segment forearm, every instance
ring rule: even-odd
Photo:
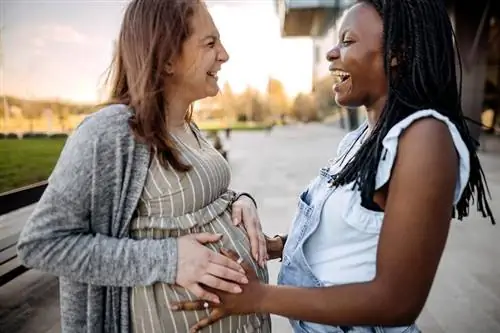
[[[257,310],[261,313],[270,313],[289,318],[306,321],[329,325],[384,326],[400,326],[412,324],[415,319],[412,311],[406,311],[404,305],[399,306],[383,293],[379,287],[373,282],[363,283],[321,288],[301,288],[286,286],[265,285],[263,296]]]
[[[102,235],[74,234],[52,238],[25,240],[19,244],[18,249],[21,260],[26,266],[34,268],[59,276],[63,276],[75,281],[94,285],[130,287],[140,285],[150,285],[156,282],[174,283],[177,266],[177,249],[175,239],[155,240],[118,239]]]
[[[44,271],[59,276],[65,276],[75,281],[98,285],[128,286],[149,285],[157,282],[174,283],[177,266],[177,241],[173,238],[158,240],[149,239],[141,240],[136,240],[128,238],[119,239],[101,234],[92,234],[85,226],[89,224],[77,207],[73,206],[61,196],[54,194],[53,188],[48,188],[32,215],[26,224],[20,236],[17,247],[19,256],[24,265]]]

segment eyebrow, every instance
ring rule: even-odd
[[[201,38],[200,41],[202,41],[202,42],[209,39],[218,40],[219,38],[220,37],[216,34],[209,34],[211,35],[207,35]]]

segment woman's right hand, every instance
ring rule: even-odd
[[[183,236],[178,238],[178,257],[176,283],[185,288],[201,299],[219,303],[219,298],[214,294],[209,292],[202,288],[201,284],[208,286],[212,288],[232,293],[240,293],[242,290],[238,284],[245,284],[249,282],[242,266],[227,257],[204,246],[203,244],[217,242],[222,238],[222,234],[200,233]],[[233,281],[237,283],[231,283]]]

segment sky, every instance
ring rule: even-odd
[[[112,57],[112,45],[118,34],[124,10],[129,1],[113,0],[0,0],[0,25],[2,29],[2,74],[0,78],[0,93],[31,98],[71,100],[77,102],[94,102],[100,100],[103,79]],[[248,85],[264,91],[269,76],[280,79],[291,96],[311,89],[312,41],[307,38],[281,38],[279,21],[273,0],[208,0],[209,9],[220,32],[222,40],[230,55],[230,60],[219,74],[220,86],[227,80],[236,92],[243,91]]]

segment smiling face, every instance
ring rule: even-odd
[[[229,58],[228,54],[221,42],[219,34],[210,14],[204,4],[196,6],[194,14],[191,18],[191,25],[192,33],[183,45],[181,55],[174,60],[167,70],[171,73],[170,88],[175,91],[175,97],[184,99],[190,102],[210,96],[215,96],[219,91],[217,74],[221,67]]]
[[[332,48],[327,54],[327,58],[330,63],[330,70],[337,80],[333,88],[336,102],[340,105],[350,107],[366,106],[368,108],[386,97],[388,84],[384,69],[382,42],[383,34],[383,23],[378,13],[370,4],[359,3],[347,10],[339,23],[338,36],[339,43]]]

